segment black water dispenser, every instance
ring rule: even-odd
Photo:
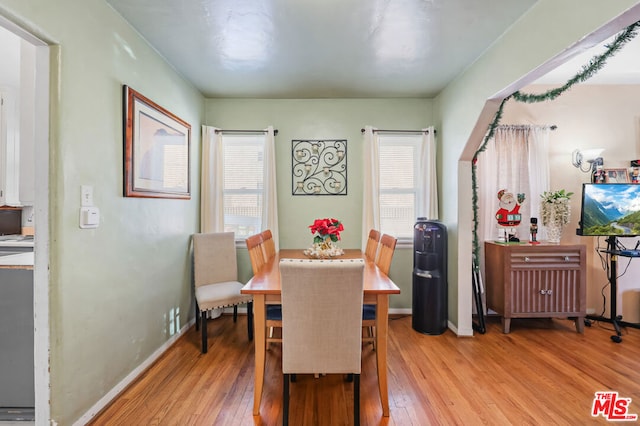
[[[442,334],[447,328],[447,236],[446,227],[438,221],[433,221],[419,217],[414,227],[414,262],[413,266],[412,323],[413,329],[424,334],[435,335]]]

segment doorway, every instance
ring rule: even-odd
[[[34,383],[35,419],[38,424],[48,423],[50,418],[50,393],[49,356],[50,349],[49,326],[49,199],[49,137],[50,61],[51,49],[47,44],[34,35],[24,30],[14,23],[0,16],[0,31],[11,33],[18,38],[20,44],[32,53],[27,60],[20,59],[21,72],[25,73],[24,80],[29,82],[28,89],[31,93],[27,114],[30,118],[27,128],[33,142],[32,163],[27,166],[33,167],[33,190],[30,217],[32,221],[31,225],[36,233],[34,241],[33,302],[34,316]],[[3,61],[0,67],[17,66]]]

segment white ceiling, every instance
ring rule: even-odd
[[[320,98],[413,97],[433,97],[483,53],[499,36],[538,0],[240,0],[107,0],[158,52],[207,97]]]

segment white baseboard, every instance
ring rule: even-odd
[[[175,334],[170,338],[139,366],[133,370],[121,381],[97,402],[81,417],[77,421],[72,424],[75,426],[81,426],[86,424],[99,413],[124,390],[132,383],[151,365],[163,355],[166,351],[172,345],[189,330],[191,326],[196,322],[193,318],[192,320],[183,326],[179,332]]]

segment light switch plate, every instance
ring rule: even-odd
[[[93,206],[93,187],[89,185],[82,185],[81,188],[81,206],[84,207],[88,207]]]

